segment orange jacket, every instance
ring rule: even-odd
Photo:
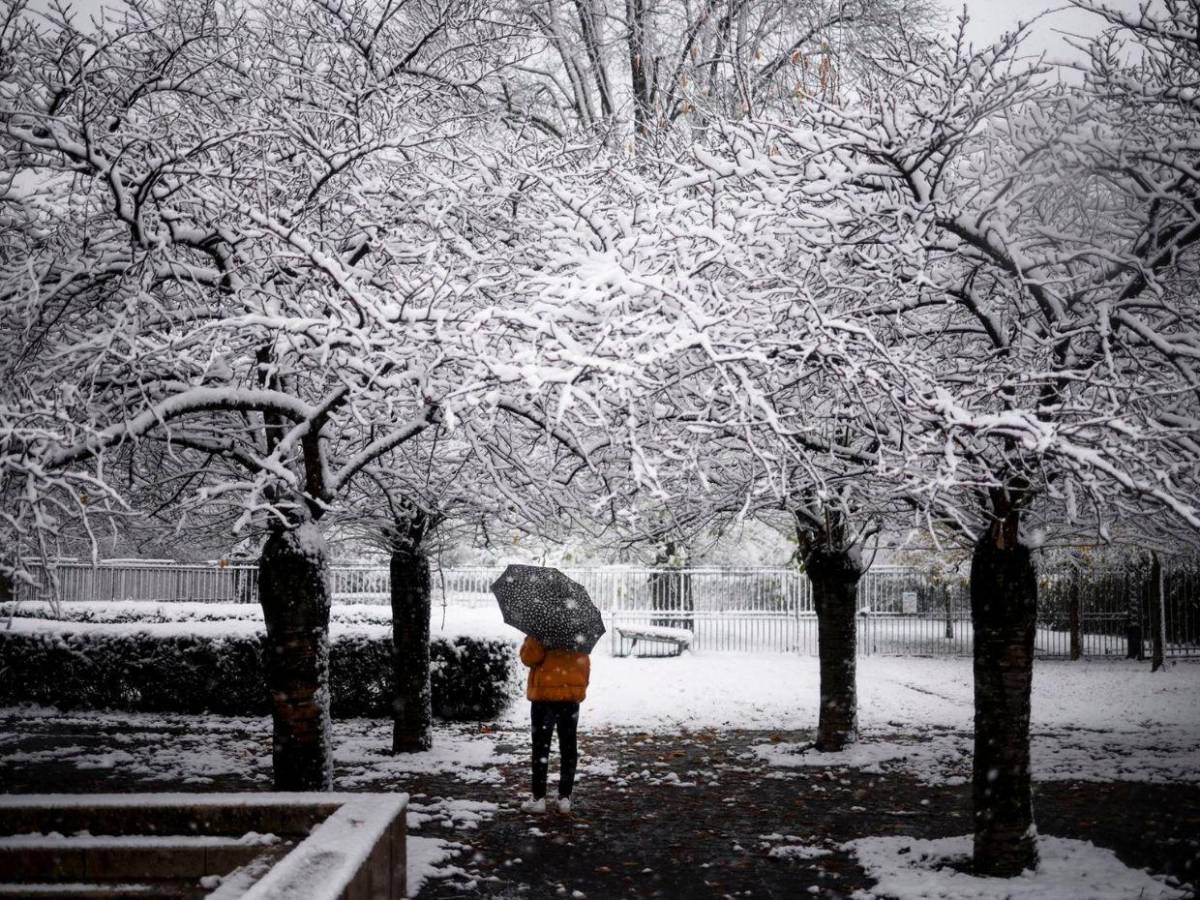
[[[530,668],[527,686],[527,698],[532,701],[582,702],[585,697],[590,675],[590,658],[588,654],[576,651],[559,649],[547,649],[533,637],[526,637],[520,649],[521,661]]]

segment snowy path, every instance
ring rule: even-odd
[[[583,759],[576,817],[529,821],[514,808],[525,786],[526,705],[518,701],[495,727],[439,726],[433,751],[401,758],[388,755],[390,728],[383,722],[352,720],[335,722],[337,783],[344,790],[410,790],[414,858],[425,861],[412,877],[426,879],[421,898],[481,895],[557,897],[579,889],[589,896],[649,896],[684,877],[696,897],[753,889],[756,896],[801,896],[813,886],[825,897],[841,897],[871,887],[858,861],[892,885],[931,877],[928,869],[904,869],[908,845],[888,844],[882,836],[908,835],[917,849],[960,846],[935,842],[967,832],[970,819],[965,781],[970,772],[971,661],[871,658],[860,660],[859,681],[863,740],[846,754],[815,755],[805,750],[816,715],[816,661],[810,658],[687,654],[675,659],[615,659],[598,653],[583,719]],[[1200,663],[1182,663],[1153,676],[1139,663],[1039,663],[1035,673],[1033,760],[1042,832],[1118,850],[1125,864],[1190,874],[1200,860],[1200,785]],[[184,786],[196,790],[261,790],[269,784],[269,723],[267,719],[54,711],[24,708],[0,710],[0,783],[8,790],[125,790]],[[1083,866],[1117,866],[1101,849],[1059,843],[1048,849]],[[1130,877],[1137,890],[1167,886]],[[1050,895],[1031,883],[1029,897]],[[686,877],[671,867],[685,859]]]

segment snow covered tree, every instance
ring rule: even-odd
[[[703,131],[710,122],[746,117],[791,104],[797,97],[837,95],[840,79],[853,78],[859,56],[892,39],[898,22],[928,22],[935,13],[925,0],[808,0],[799,3],[776,0],[705,0],[695,4],[673,0],[540,0],[502,7],[509,18],[530,32],[525,60],[500,76],[500,103],[512,115],[555,137],[581,130],[599,134],[604,140],[657,147],[674,135]]]
[[[487,266],[476,247],[501,241],[471,227],[509,197],[495,195],[477,156],[453,151],[477,109],[470,91],[483,59],[467,26],[491,27],[466,4],[404,8],[366,3],[327,8],[273,1],[236,11],[216,4],[142,4],[84,34],[63,20],[32,26],[20,15],[8,17],[0,55],[6,62],[4,129],[6,229],[15,235],[4,258],[3,330],[16,351],[6,365],[3,400],[5,521],[13,545],[34,545],[63,521],[123,501],[108,470],[115,454],[162,447],[189,476],[180,502],[236,510],[238,527],[265,527],[260,579],[274,712],[276,786],[282,789],[329,787],[331,776],[327,690],[329,597],[321,522],[371,463],[435,425],[451,430],[482,404],[579,374],[579,365],[542,349],[553,311],[498,307],[476,283]]]
[[[779,209],[774,191],[735,176],[739,158],[735,149],[730,162],[715,152],[700,151],[706,170],[657,185],[646,167],[614,179],[611,193],[579,203],[606,251],[603,259],[576,266],[577,295],[598,282],[615,295],[634,296],[654,311],[652,321],[673,324],[668,353],[644,360],[620,407],[635,478],[645,488],[634,531],[669,539],[695,533],[713,523],[755,517],[788,518],[799,533],[805,565],[812,580],[821,633],[822,685],[818,745],[823,750],[839,750],[856,735],[855,660],[857,593],[863,543],[881,528],[881,520],[913,506],[878,477],[886,463],[880,443],[898,429],[880,421],[887,407],[867,399],[879,390],[859,383],[860,326],[837,322],[813,275],[814,254],[805,245],[804,228],[790,209]],[[656,577],[655,586],[669,592],[670,577]]]
[[[1128,54],[1108,37],[1093,49],[1092,65],[1083,86],[1053,86],[1040,68],[1017,62],[1020,34],[975,53],[958,42],[901,41],[876,57],[853,90],[838,103],[814,98],[789,121],[773,120],[725,130],[729,145],[699,154],[705,170],[689,184],[733,193],[725,209],[762,248],[742,258],[763,260],[778,289],[812,305],[816,349],[830,354],[838,327],[857,333],[856,367],[838,380],[849,395],[866,385],[868,399],[845,439],[824,439],[829,456],[853,462],[856,440],[884,491],[959,529],[975,542],[971,581],[976,657],[976,867],[985,874],[1010,875],[1036,863],[1028,761],[1029,696],[1038,585],[1026,533],[1036,517],[1094,523],[1104,537],[1111,517],[1149,500],[1194,528],[1198,507],[1194,359],[1197,310],[1180,287],[1193,284],[1197,214],[1194,157],[1195,110],[1186,83],[1194,70],[1194,14],[1177,5],[1174,20],[1116,21],[1140,46]],[[772,228],[762,209],[773,206],[788,229]],[[817,528],[839,520],[816,516]]]
[[[911,389],[898,398],[911,418],[920,467],[942,457],[931,492],[956,484],[965,519],[979,521],[970,578],[975,639],[976,725],[975,760],[976,868],[987,874],[1012,875],[1036,863],[1028,761],[1029,692],[1037,598],[1036,576],[1021,521],[1040,507],[1057,507],[1067,519],[1086,517],[1085,499],[1101,521],[1113,508],[1112,495],[1145,494],[1187,522],[1197,517],[1193,415],[1180,415],[1179,389],[1194,393],[1195,382],[1180,352],[1195,340],[1195,310],[1171,297],[1171,283],[1198,233],[1186,134],[1195,132],[1195,119],[1155,120],[1157,153],[1129,127],[1145,87],[1123,94],[1112,73],[1100,71],[1081,89],[1046,86],[1037,70],[1012,63],[1018,37],[971,54],[961,44],[883,59],[862,103],[819,108],[810,131],[796,133],[793,157],[802,153],[834,186],[842,210],[831,237],[874,290],[852,314],[879,334],[888,359],[911,373]],[[1155,46],[1142,44],[1143,53],[1156,59]]]
[[[575,418],[554,420],[554,411],[541,408],[536,397],[508,396],[489,408],[486,402],[451,433],[437,426],[368,466],[337,521],[388,552],[394,651],[393,753],[426,751],[432,744],[429,637],[432,607],[431,544],[454,535],[524,532],[546,539],[577,540],[594,528],[599,511],[593,505],[607,495],[606,479],[600,474],[604,441],[578,436]]]

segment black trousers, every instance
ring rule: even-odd
[[[550,751],[554,732],[557,727],[561,762],[559,785],[559,797],[569,797],[573,788],[578,759],[577,740],[577,729],[580,704],[572,702],[546,701],[531,701],[532,740],[532,793],[535,798],[543,798],[546,793]]]

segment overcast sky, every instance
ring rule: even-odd
[[[1065,8],[1070,5],[1062,0],[1051,2],[1044,0],[966,0],[965,4],[971,19],[969,35],[972,40],[981,44],[989,41],[1015,26],[1018,21],[1028,21],[1042,13],[1048,13],[1037,25],[1028,44],[1031,53],[1046,53],[1050,56],[1066,55],[1069,51],[1060,32],[1083,33],[1095,33],[1097,18],[1075,9]],[[72,4],[80,13],[90,16],[104,6],[112,6],[120,0],[73,0]],[[1138,0],[1105,0],[1108,6],[1131,12],[1137,10]],[[963,0],[942,0],[948,11],[947,22],[952,22],[963,6]],[[45,9],[50,0],[32,0],[33,9]]]
[[[966,0],[966,6],[971,20],[968,33],[972,40],[981,43],[992,40],[1021,21],[1030,21],[1041,14],[1045,14],[1036,24],[1026,45],[1031,53],[1044,53],[1050,58],[1070,56],[1072,52],[1064,37],[1063,32],[1076,35],[1094,35],[1098,29],[1099,17],[1071,7],[1063,0],[1048,3],[1043,0]],[[1103,0],[1108,7],[1128,13],[1136,13],[1139,6],[1138,0]],[[955,15],[963,7],[963,0],[949,4]]]

